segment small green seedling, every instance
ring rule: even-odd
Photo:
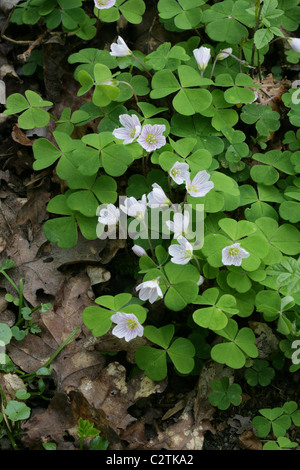
[[[255,386],[258,384],[264,387],[270,384],[275,375],[275,370],[271,367],[269,367],[268,361],[260,359],[254,359],[252,365],[247,366],[245,367],[250,367],[245,370],[244,375],[247,381],[250,386]]]
[[[232,403],[235,407],[241,404],[242,400],[242,391],[241,387],[237,384],[230,384],[229,377],[223,377],[219,380],[211,382],[210,386],[213,391],[209,395],[209,401],[212,405],[217,407],[221,410],[225,410],[229,408]]]
[[[94,427],[94,424],[85,419],[79,418],[77,430],[78,436],[80,440],[80,449],[83,450],[84,440],[91,437],[95,438],[90,442],[90,450],[106,450],[109,444],[109,442],[99,435],[100,431]]]

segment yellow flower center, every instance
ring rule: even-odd
[[[184,254],[184,258],[187,259],[191,257],[192,255],[191,250],[186,250]]]
[[[172,176],[176,177],[179,173],[179,170],[175,168],[174,167],[171,171]]]
[[[234,257],[238,255],[239,253],[239,249],[236,247],[232,248],[228,248],[230,249],[228,251],[230,256]]]
[[[98,7],[99,6],[106,6],[106,5],[108,1],[109,0],[97,0]]]
[[[148,135],[145,140],[146,140],[146,142],[150,145],[152,145],[156,143],[157,142],[157,138],[155,134],[148,134]]]
[[[134,330],[138,326],[136,321],[133,319],[129,319],[127,322],[127,328],[131,330]]]
[[[188,185],[188,191],[197,192],[198,192],[198,191],[194,185],[190,185],[189,187]]]
[[[131,134],[129,134],[131,138],[134,138],[135,137],[136,129],[137,128],[133,128],[130,133]]]

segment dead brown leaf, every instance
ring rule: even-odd
[[[154,382],[143,374],[139,374],[127,382],[126,379],[126,369],[120,364],[116,362],[111,362],[94,381],[85,377],[82,380],[78,390],[91,406],[98,411],[102,409],[110,426],[118,435],[137,419],[128,413],[128,408],[137,402],[140,398],[144,398],[148,397],[154,393],[162,393],[166,387],[167,383],[166,380],[159,382]]]
[[[11,400],[15,400],[16,398],[16,391],[20,389],[26,389],[26,386],[23,381],[18,375],[10,373],[0,373],[0,384],[4,394],[5,398],[8,402]]]
[[[254,80],[254,82],[260,85],[260,89],[256,89],[257,95],[258,93],[258,98],[257,102],[263,105],[268,105],[275,111],[280,112],[280,107],[282,104],[281,97],[283,93],[287,91],[288,87],[288,84],[286,80],[282,81],[278,81],[274,80],[273,73],[269,73],[262,81]]]
[[[34,141],[29,139],[23,131],[21,130],[19,126],[15,124],[13,127],[11,135],[13,140],[18,143],[25,146],[32,146]]]
[[[42,331],[39,336],[29,334],[21,341],[12,341],[8,347],[10,357],[17,366],[28,373],[32,373],[39,369],[55,352],[77,327],[82,327],[82,311],[92,303],[87,293],[90,286],[88,277],[84,274],[80,274],[65,282],[57,296],[54,308],[41,315],[38,323]],[[83,348],[82,344],[86,340],[86,336],[79,330],[78,332],[59,354],[53,363],[55,382],[59,391],[78,387],[83,377],[92,379],[96,377],[105,364],[105,357],[96,351],[89,351]]]
[[[42,448],[42,442],[55,442],[58,444],[69,438],[72,434],[71,429],[75,435],[77,423],[73,413],[72,406],[66,394],[61,392],[54,395],[47,409],[44,413],[38,414],[29,419],[23,426],[23,429],[26,433],[22,440],[24,445],[34,449],[35,448]]]
[[[99,262],[100,258],[99,255],[104,248],[106,241],[99,240],[89,241],[80,236],[77,245],[70,249],[63,250],[47,240],[41,227],[35,234],[35,237],[31,243],[25,238],[21,231],[12,235],[10,243],[3,254],[2,259],[8,258],[13,259],[16,263],[15,267],[9,272],[12,278],[17,285],[19,282],[20,278],[24,278],[24,297],[31,305],[35,306],[39,305],[40,301],[37,297],[37,291],[41,290],[46,294],[55,297],[60,286],[64,279],[64,275],[59,269],[65,266],[77,263],[82,263]],[[8,282],[2,282],[7,291],[13,293],[11,286]]]
[[[82,377],[79,388],[70,388],[68,394],[60,392],[55,394],[47,410],[43,413],[35,416],[26,422],[23,428],[27,435],[23,440],[24,444],[30,447],[34,446],[39,447],[42,442],[49,441],[61,442],[63,438],[69,435],[78,440],[76,427],[80,418],[90,421],[100,432],[102,436],[110,442],[111,448],[119,449],[123,447],[120,441],[124,439],[123,432],[132,424],[136,422],[135,418],[128,413],[127,409],[136,403],[139,398],[145,398],[154,393],[162,393],[166,386],[166,381],[155,383],[145,376],[141,374],[126,382],[126,369],[116,361],[104,368],[95,380],[88,377]],[[135,425],[139,428],[140,439],[144,445],[143,430],[143,423]],[[137,428],[134,434],[137,435]]]
[[[242,449],[249,450],[262,450],[262,444],[260,440],[255,436],[252,430],[247,430],[243,432],[243,434],[239,437],[238,441],[239,445]]]
[[[137,349],[141,346],[146,346],[151,344],[146,338],[142,337],[136,337],[133,341],[127,342],[122,338],[120,339],[110,333],[112,332],[110,331],[99,338],[93,338],[92,341],[95,346],[95,350],[102,352],[111,352],[126,351],[127,355],[126,356],[127,361],[132,364],[135,364],[135,353]],[[89,348],[90,343],[86,343],[85,347]]]

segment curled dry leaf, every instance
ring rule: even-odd
[[[15,124],[13,127],[11,135],[13,140],[18,143],[25,146],[32,146],[34,141],[35,140],[30,140],[25,133],[21,130],[19,126]]]

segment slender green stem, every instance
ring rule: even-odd
[[[6,408],[7,405],[7,401],[3,390],[1,386],[0,387],[0,393],[3,403]]]
[[[46,367],[46,368],[52,363],[62,350],[71,340],[78,331],[79,329],[79,325],[69,336],[61,345],[55,352],[42,367]],[[26,374],[21,377],[23,378],[27,378],[32,377],[36,375],[36,373],[32,373],[30,374]]]
[[[132,57],[138,62],[146,73],[152,78],[152,77],[151,73],[147,70],[143,63],[132,53]]]
[[[260,52],[261,51],[257,50],[258,66],[258,70],[259,80],[262,81],[261,63],[260,58]]]
[[[14,450],[19,450],[17,445],[11,432],[8,426],[8,422],[7,424],[4,419],[5,426],[6,432],[10,442]],[[3,402],[4,407],[8,406],[7,405],[7,401],[3,390],[1,386],[0,387],[0,393],[1,399]]]
[[[11,285],[14,287],[18,294],[20,294],[20,290],[19,289],[12,279],[10,277],[5,271],[1,271],[1,272]]]
[[[23,278],[21,278],[20,281],[19,298],[19,305],[18,318],[17,322],[18,324],[21,320],[22,322],[22,314],[23,296]]]
[[[256,24],[254,30],[254,35],[259,28],[260,18],[264,2],[262,1],[259,6],[256,10]],[[256,49],[254,39],[253,40],[252,55],[251,60],[251,64],[252,68],[254,66],[255,52]]]
[[[167,283],[166,279],[162,276],[160,276],[160,279],[162,279],[165,285],[165,286],[167,289],[168,290],[170,286],[171,285]]]
[[[211,72],[210,79],[212,79],[214,72],[216,64],[218,59],[217,58],[217,54],[214,60]]]
[[[55,359],[62,350],[68,344],[78,331],[79,329],[79,325],[69,336],[61,345],[56,351],[44,365],[43,367],[48,367]]]
[[[134,89],[128,82],[122,81],[118,81],[118,84],[124,84],[131,88],[132,91],[136,101],[136,103],[138,103],[138,99]]]
[[[198,260],[196,256],[193,256],[194,261],[195,260],[199,273],[201,273],[200,265]]]

